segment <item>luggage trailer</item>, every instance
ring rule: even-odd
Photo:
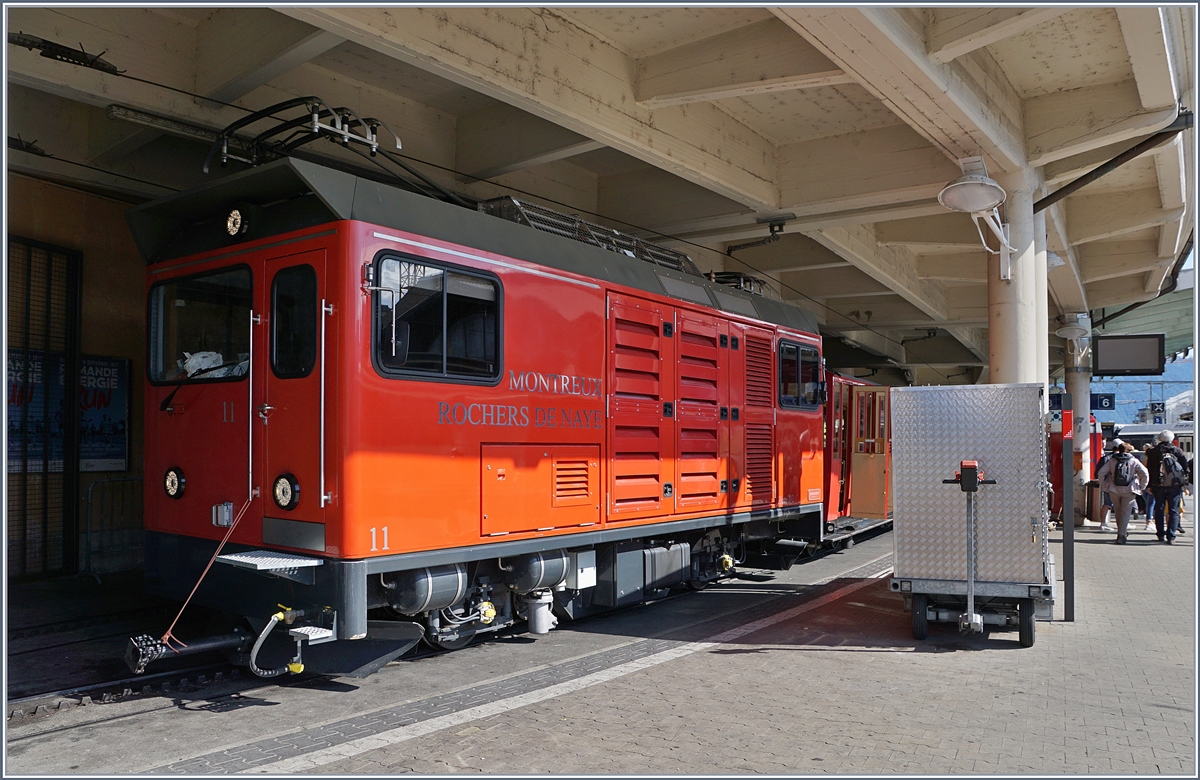
[[[1018,628],[1021,646],[1034,645],[1036,619],[1050,620],[1057,591],[1054,558],[1049,552],[1043,387],[1039,384],[898,388],[892,390],[894,525],[894,573],[889,587],[902,595],[911,614],[914,639],[925,640],[929,622],[956,622],[963,634],[982,633],[985,627]]]

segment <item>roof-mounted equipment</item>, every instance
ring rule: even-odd
[[[542,231],[623,254],[629,257],[697,276],[703,275],[687,254],[644,241],[634,236],[584,220],[578,215],[567,215],[542,206],[508,196],[480,202],[478,210],[496,217],[535,228]]]

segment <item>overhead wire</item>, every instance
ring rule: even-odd
[[[479,182],[482,182],[592,216],[707,252],[725,258],[724,253],[693,241],[575,206],[558,200],[526,191],[514,186],[502,184],[448,167],[396,152],[379,150],[385,157],[463,206],[470,207],[461,196],[457,196],[416,171],[402,161],[406,160]],[[781,280],[776,280],[780,286],[795,293],[802,298],[849,323],[873,333],[887,341],[903,348],[902,343],[865,323],[836,310],[799,289]],[[194,98],[255,114],[253,109],[126,73],[101,70],[107,74],[168,90]],[[767,276],[766,272],[739,258],[739,263],[753,272]],[[918,362],[943,378],[947,376],[924,360]],[[373,158],[368,158],[391,176],[403,179],[393,172],[387,170]],[[357,154],[363,156],[360,150],[354,149]]]

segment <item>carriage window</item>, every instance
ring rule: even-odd
[[[249,363],[252,277],[248,268],[238,267],[155,284],[150,293],[149,376],[152,382],[210,381],[246,376]]]
[[[276,274],[272,283],[271,334],[271,365],[275,375],[284,378],[300,378],[308,375],[315,365],[317,344],[317,277],[314,269],[308,265],[299,265],[283,269]]]
[[[787,342],[781,342],[779,351],[780,359],[780,405],[784,407],[800,407],[817,405],[819,396],[820,368],[819,354],[816,349]]]
[[[375,299],[377,303],[376,354],[382,369],[450,377],[493,379],[499,375],[498,283],[491,279],[412,261],[386,258],[380,262]]]

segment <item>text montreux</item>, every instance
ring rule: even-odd
[[[530,371],[520,373],[510,370],[509,390],[514,391],[551,393],[552,394],[602,397],[600,378],[596,378],[543,373]]]

